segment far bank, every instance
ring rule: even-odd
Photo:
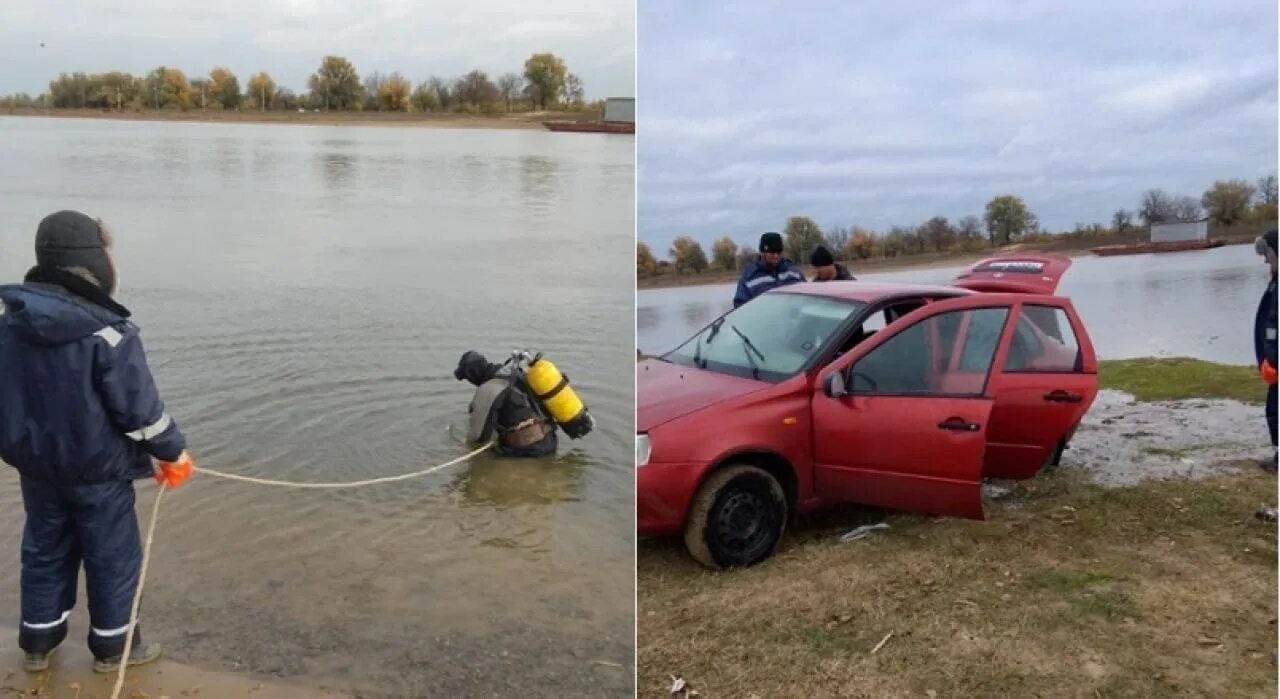
[[[987,257],[1008,253],[1051,252],[1074,257],[1089,256],[1091,248],[1107,245],[1138,242],[1144,239],[1144,234],[1081,237],[1066,234],[1055,240],[1033,242],[979,250],[957,250],[892,257],[879,257],[862,260],[841,260],[855,277],[863,273],[876,273],[968,265]],[[671,272],[637,278],[637,289],[655,289],[735,283],[741,274],[740,270],[709,269],[700,273],[678,274]],[[1239,225],[1216,231],[1211,237],[1228,245],[1252,244],[1255,238],[1267,228],[1254,225]],[[813,278],[813,268],[807,264],[801,264],[806,277]]]
[[[476,115],[449,113],[407,112],[323,111],[317,112],[259,111],[171,110],[107,111],[92,109],[26,109],[14,108],[0,112],[0,116],[30,117],[64,119],[93,119],[121,121],[188,122],[265,124],[412,126],[433,128],[528,129],[544,129],[543,121],[591,121],[594,117],[592,112],[543,111],[492,115]]]

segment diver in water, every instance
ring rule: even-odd
[[[477,388],[469,408],[468,440],[475,443],[483,443],[497,438],[497,452],[505,456],[534,457],[555,454],[557,447],[556,424],[530,390],[522,376],[510,363],[502,365],[491,363],[480,352],[468,351],[463,354],[454,373],[455,379],[468,381]]]

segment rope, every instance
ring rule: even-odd
[[[423,470],[400,475],[349,482],[292,482],[258,478],[221,472],[206,468],[198,468],[197,472],[225,479],[262,485],[309,489],[352,488],[401,481],[434,473],[472,458],[494,447],[496,443],[492,442],[452,460]],[[124,683],[132,648],[142,594],[149,565],[151,550],[162,498],[167,488],[162,485],[157,492],[145,538],[138,585],[132,603],[129,626],[114,688],[110,699],[118,699]]]

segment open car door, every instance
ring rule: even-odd
[[[920,513],[982,519],[980,483],[989,420],[994,401],[987,386],[990,372],[1005,338],[1013,303],[1007,296],[973,295],[931,303],[901,318],[818,373],[812,401],[812,415],[816,490],[828,501],[846,501]]]
[[[1063,276],[1072,263],[1069,257],[1046,253],[1010,253],[981,260],[970,267],[952,282],[953,286],[981,292],[1038,294],[1053,295]]]

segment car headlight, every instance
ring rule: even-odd
[[[648,434],[638,434],[635,441],[636,447],[636,460],[635,462],[637,467],[645,466],[649,461],[651,453],[651,443]]]

